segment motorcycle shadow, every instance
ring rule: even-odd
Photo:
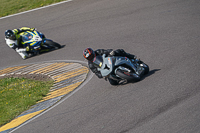
[[[162,70],[160,69],[155,69],[150,71],[149,72],[149,73],[145,75],[144,75],[139,79],[141,80],[137,82],[139,82],[143,80],[147,77],[148,77],[152,75],[156,73],[155,72]],[[133,81],[132,82],[122,81],[117,85],[125,85],[131,83],[138,83]]]
[[[29,57],[30,58],[40,55],[51,52],[57,50],[58,50],[65,47],[65,45],[60,45],[62,46],[58,49],[53,49],[41,51],[36,54]]]

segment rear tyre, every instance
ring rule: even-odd
[[[121,70],[117,70],[116,72],[116,76],[117,75],[124,79],[127,79],[128,82],[134,81],[135,82],[140,81],[140,76],[134,73],[125,72]]]
[[[113,85],[118,85],[119,84],[118,81],[108,78],[110,84]]]

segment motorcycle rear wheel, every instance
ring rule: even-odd
[[[120,76],[122,79],[125,79],[129,82],[133,81],[136,82],[140,81],[140,76],[134,73],[125,72],[121,70],[117,70],[116,73],[116,75]]]

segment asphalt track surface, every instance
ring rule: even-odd
[[[165,133],[200,133],[200,82],[199,66],[200,50],[200,28],[199,24],[200,20],[200,1],[196,0],[114,0],[74,0],[63,4],[31,12],[3,19],[0,19],[0,58],[0,68],[4,68],[10,66],[36,62],[40,62],[58,60],[65,60],[84,61],[82,54],[82,50],[87,47],[92,47],[93,49],[104,48],[111,48],[115,49],[122,48],[128,52],[136,55],[149,65],[150,69],[150,73],[138,83],[132,83],[115,87],[102,79],[100,81],[95,75],[82,87],[72,95],[55,107],[20,127],[12,132],[19,133],[39,133],[37,132],[46,133],[81,133]],[[49,38],[65,46],[64,48],[37,56],[23,61],[17,54],[5,45],[4,34],[4,30],[23,26],[35,27]]]

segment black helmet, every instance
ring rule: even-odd
[[[95,56],[95,53],[92,48],[86,48],[83,52],[84,59],[85,57],[87,60],[92,61]]]
[[[6,30],[5,33],[5,35],[7,39],[16,40],[16,37],[13,31],[11,30]]]

